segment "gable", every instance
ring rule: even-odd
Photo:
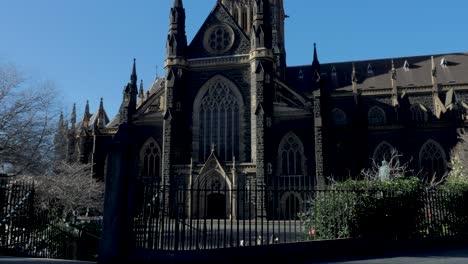
[[[226,56],[241,54],[248,54],[250,50],[250,42],[248,37],[222,4],[217,3],[215,7],[201,27],[190,44],[186,55],[188,59],[195,58]]]
[[[274,79],[275,85],[275,102],[284,104],[294,108],[300,108],[311,107],[310,103],[306,98],[306,97],[302,95],[284,83],[277,79]]]

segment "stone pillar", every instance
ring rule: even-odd
[[[104,206],[103,229],[100,243],[98,263],[117,263],[127,259],[129,252],[133,246],[132,241],[133,241],[132,230],[130,229],[133,210],[131,209],[132,203],[133,184],[131,172],[128,135],[128,126],[125,124],[121,125],[118,133],[109,147],[107,174],[105,178],[105,189]]]
[[[321,188],[325,187],[325,168],[324,137],[324,131],[321,110],[322,107],[321,104],[320,92],[316,92],[314,96],[314,116],[315,148],[316,175],[316,187]]]

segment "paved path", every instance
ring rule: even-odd
[[[24,263],[53,264],[95,264],[95,262],[82,262],[76,261],[62,260],[48,259],[30,258],[10,257],[6,257],[0,256],[0,263],[2,264],[11,263],[13,264]]]
[[[406,264],[406,263],[410,264],[414,263],[419,264],[468,264],[468,248],[464,249],[451,250],[428,252],[412,254],[389,256],[373,258],[369,259],[353,260],[347,260],[328,262],[318,262],[324,264]]]

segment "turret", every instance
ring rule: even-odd
[[[253,23],[251,33],[251,50],[253,51],[259,49],[272,49],[271,36],[271,29],[268,17],[269,12],[268,7],[268,2],[265,0],[253,0]]]
[[[284,24],[286,17],[285,13],[284,8],[283,0],[270,0],[270,7],[271,13],[270,18],[270,22],[272,34],[272,46],[276,62],[276,71],[278,75],[283,79],[285,75],[286,63],[286,54],[285,41]]]
[[[251,131],[251,161],[257,163],[256,172],[257,184],[265,184],[267,166],[270,161],[266,154],[271,152],[269,146],[265,146],[265,141],[270,128],[265,120],[271,120],[267,123],[271,123],[273,104],[273,84],[276,76],[275,71],[275,58],[272,49],[271,28],[269,16],[270,10],[268,0],[253,0],[253,23],[250,37],[251,39],[250,61],[251,71],[251,81],[250,90],[251,100],[250,107],[251,115],[250,119]]]
[[[170,24],[166,47],[167,50],[166,55],[166,65],[176,65],[182,63],[181,59],[183,60],[184,55],[187,45],[187,39],[185,29],[185,21],[186,17],[185,14],[185,10],[183,6],[182,0],[174,0],[173,6],[170,12]]]

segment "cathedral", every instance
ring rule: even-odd
[[[452,149],[458,144],[458,133],[468,127],[468,53],[458,53],[320,64],[317,47],[313,46],[313,57],[308,65],[286,66],[285,32],[283,0],[219,0],[191,42],[187,42],[185,29],[186,17],[182,0],[175,0],[170,12],[169,29],[166,42],[165,77],[156,78],[149,88],[138,82],[136,66],[134,62],[130,80],[123,89],[122,103],[119,112],[112,118],[108,118],[101,101],[98,111],[92,114],[87,105],[82,120],[77,122],[76,111],[72,113],[71,128],[61,122],[62,139],[67,141],[66,150],[61,150],[69,161],[92,163],[95,177],[103,179],[123,172],[143,183],[150,182],[171,186],[232,190],[249,188],[255,186],[289,189],[310,187],[319,188],[334,180],[356,177],[364,169],[389,160],[393,149],[401,154],[400,160],[419,176],[442,175],[447,171]],[[285,191],[277,203],[302,202],[297,194]]]

